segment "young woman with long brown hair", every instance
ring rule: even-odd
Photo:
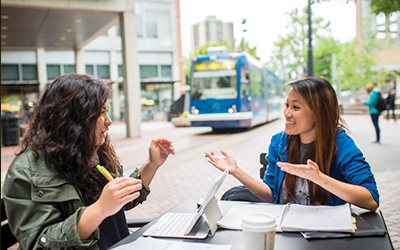
[[[340,110],[335,92],[330,83],[320,78],[311,77],[288,83],[291,88],[287,97],[284,111],[285,123],[285,130],[272,137],[267,158],[269,165],[264,177],[264,182],[260,182],[243,171],[238,165],[234,158],[223,151],[220,152],[228,158],[222,160],[214,156],[214,152],[206,153],[209,162],[220,170],[229,169],[230,174],[236,178],[261,200],[280,204],[289,202],[310,205],[339,205],[347,202],[374,211],[379,206],[379,196],[375,180],[370,167],[352,139],[347,135],[343,120],[340,116]]]
[[[130,209],[143,202],[149,193],[148,187],[156,172],[174,150],[170,141],[166,139],[151,140],[149,151],[149,159],[129,177],[123,177],[123,170],[107,132],[112,122],[108,115],[110,90],[104,81],[87,75],[70,74],[58,77],[47,89],[38,103],[27,131],[22,141],[21,148],[8,171],[3,188],[4,201],[9,225],[20,245],[20,249],[106,249],[123,238],[129,235],[124,210]],[[96,169],[96,165],[102,165],[110,172],[114,179],[109,181]]]

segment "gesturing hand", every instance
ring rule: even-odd
[[[222,159],[215,157],[213,156],[215,156],[214,152],[209,152],[211,153],[206,152],[205,154],[208,159],[207,161],[211,164],[217,168],[222,171],[225,171],[227,168],[231,175],[234,175],[237,171],[238,168],[236,160],[225,152],[226,151],[221,150],[221,154],[226,157],[226,159]]]
[[[141,181],[134,178],[128,177],[120,177],[122,178],[117,178],[106,184],[106,186],[104,187],[100,196],[96,203],[99,203],[99,207],[101,210],[102,214],[106,217],[113,215],[119,211],[124,205],[133,200],[139,197],[139,191],[142,187]]]
[[[172,141],[169,140],[164,138],[160,138],[158,139],[153,139],[149,147],[149,158],[151,165],[159,167],[160,166],[164,163],[170,154],[175,154],[175,151],[172,145]]]
[[[293,164],[285,162],[278,162],[277,164],[282,170],[283,171],[296,176],[315,182],[315,180],[319,178],[319,174],[321,173],[319,169],[319,167],[316,163],[309,159],[308,161],[307,159],[307,164]]]

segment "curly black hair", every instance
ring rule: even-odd
[[[54,168],[80,189],[85,198],[91,200],[99,198],[104,181],[101,176],[94,171],[96,164],[104,165],[115,176],[122,173],[120,162],[108,135],[104,143],[100,146],[96,146],[96,122],[110,93],[108,85],[102,80],[89,75],[70,74],[57,77],[46,90],[35,109],[27,130],[24,135],[18,155],[30,148],[37,160],[40,153],[44,152],[47,165]]]

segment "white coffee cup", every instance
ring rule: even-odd
[[[243,216],[242,221],[242,225],[241,223],[244,239],[244,250],[273,250],[274,248],[276,223],[274,218],[272,216],[265,214],[249,214]]]

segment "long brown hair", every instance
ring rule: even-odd
[[[95,172],[95,164],[103,164],[115,177],[121,170],[120,163],[108,135],[104,144],[96,147],[96,122],[110,93],[109,87],[104,81],[88,75],[69,74],[57,77],[46,90],[35,109],[21,144],[21,148],[18,155],[31,148],[35,158],[39,159],[39,153],[44,152],[46,164],[54,168],[80,189],[86,198],[95,199],[99,196],[104,179]]]
[[[311,152],[310,158],[317,163],[321,172],[330,176],[331,170],[331,166],[333,157],[336,151],[336,135],[339,129],[347,130],[340,115],[340,110],[336,94],[330,83],[323,78],[309,77],[307,78],[288,83],[295,92],[300,94],[311,111],[315,122],[316,132],[316,137],[313,148]],[[298,164],[302,163],[300,157],[300,135],[291,135],[287,137],[287,146],[288,162]],[[310,204],[325,204],[329,199],[330,193],[324,189],[309,181]],[[285,187],[290,197],[295,197],[295,190],[298,177],[286,173],[285,180]]]

